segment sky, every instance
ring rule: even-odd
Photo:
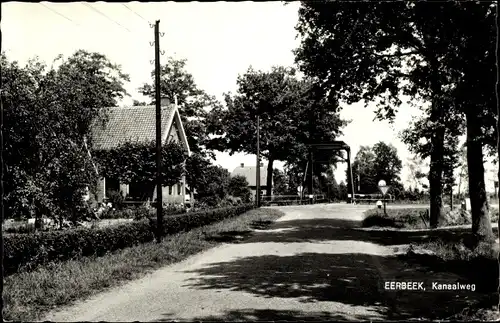
[[[91,3],[78,2],[66,3],[31,3],[10,2],[2,4],[2,49],[10,59],[24,62],[35,56],[49,64],[60,54],[68,57],[79,49],[103,53],[113,62],[121,65],[124,72],[130,74],[130,82],[125,87],[131,95],[120,104],[129,105],[135,99],[143,101],[144,97],[136,89],[152,79],[150,74],[153,68],[154,50],[150,43],[154,40],[154,29],[150,27],[156,20],[160,21],[160,32],[164,33],[160,40],[160,48],[165,52],[160,58],[160,62],[170,56],[187,59],[186,70],[191,73],[199,87],[221,99],[224,92],[235,92],[237,75],[244,73],[251,64],[255,69],[268,70],[274,65],[290,66],[294,64],[293,49],[298,47],[300,41],[294,28],[298,19],[299,1],[284,6],[281,2],[201,2],[107,3],[103,2]],[[410,155],[406,147],[397,136],[419,112],[417,108],[405,105],[401,107],[394,124],[390,125],[386,122],[374,121],[373,105],[366,107],[361,103],[344,106],[340,113],[341,117],[352,121],[343,131],[343,136],[339,138],[351,146],[353,157],[362,145],[371,146],[380,141],[394,144],[403,163],[401,178],[406,182],[408,170],[405,164]],[[231,171],[242,163],[255,166],[255,155],[217,153],[216,163]],[[346,165],[340,164],[335,172],[338,181],[345,180]],[[492,191],[493,175],[489,164],[486,174],[487,188]],[[280,169],[284,164],[276,163]]]

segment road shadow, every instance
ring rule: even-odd
[[[333,241],[360,241],[373,243],[384,246],[396,246],[414,244],[419,244],[437,241],[444,241],[448,243],[463,243],[468,246],[469,242],[474,240],[470,228],[440,228],[433,230],[426,230],[408,231],[393,229],[385,230],[384,228],[367,230],[361,227],[361,221],[338,219],[313,218],[313,219],[294,220],[277,222],[270,227],[271,231],[267,231],[255,233],[242,243],[263,243],[267,242],[288,243],[318,242]],[[476,282],[477,288],[485,292],[494,292],[498,285],[498,262],[494,259],[481,257],[468,260],[444,260],[434,255],[404,254],[395,257],[399,260],[409,264],[425,266],[428,270],[458,274]],[[494,234],[498,236],[498,228],[493,228]]]
[[[329,320],[348,321],[377,320],[364,315],[346,315],[334,314],[327,312],[310,312],[281,310],[261,309],[243,309],[228,311],[221,316],[210,315],[210,316],[196,317],[188,321],[209,321],[213,322],[250,321],[325,321]],[[155,321],[156,322],[170,322],[175,318],[170,314],[164,314],[162,319]]]
[[[269,228],[275,222],[268,220],[254,220],[249,225],[249,230],[232,230],[209,233],[208,234],[204,232],[204,239],[208,241],[228,243],[240,243],[245,241],[249,238],[255,235],[255,230],[265,230]]]
[[[295,298],[303,302],[337,302],[354,306],[371,307],[386,319],[395,320],[416,318],[435,319],[442,319],[460,312],[463,308],[473,306],[479,302],[485,295],[479,292],[461,291],[431,291],[431,283],[435,281],[454,283],[458,279],[463,283],[476,283],[465,278],[445,272],[437,272],[417,263],[408,263],[394,256],[386,257],[358,253],[352,254],[303,253],[291,256],[282,256],[270,255],[240,258],[234,261],[215,263],[198,270],[190,272],[200,275],[187,281],[185,287],[200,289],[223,289],[246,292],[266,298]],[[426,291],[389,291],[384,289],[385,281],[423,281]]]
[[[281,221],[277,222],[270,226],[269,230],[264,232],[257,232],[244,242],[250,243],[269,242],[285,243],[298,242],[311,242],[341,240],[352,240],[370,242],[385,246],[415,243],[422,243],[440,240],[451,242],[467,241],[471,236],[471,228],[446,228],[412,231],[408,231],[393,229],[366,229],[361,227],[361,221],[348,220],[342,219],[318,218],[308,219]],[[497,236],[498,228],[494,228],[494,232]]]

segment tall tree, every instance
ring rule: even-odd
[[[318,77],[325,89],[326,94],[336,100],[340,97],[348,102],[380,100],[377,112],[381,118],[394,118],[396,108],[401,102],[399,95],[404,94],[430,102],[428,120],[433,130],[430,139],[430,170],[429,175],[431,207],[431,226],[438,226],[442,218],[442,170],[444,162],[446,119],[450,114],[449,104],[452,97],[458,98],[455,103],[456,111],[462,111],[467,117],[467,129],[470,145],[476,147],[480,146],[476,139],[481,136],[481,127],[474,128],[473,123],[480,124],[485,109],[464,109],[463,105],[470,107],[475,106],[467,99],[479,74],[479,70],[490,75],[492,64],[475,64],[475,59],[486,63],[494,50],[479,51],[475,49],[489,47],[492,42],[491,34],[494,29],[490,3],[462,2],[385,2],[367,5],[363,2],[317,1],[302,3],[297,29],[303,38],[301,46],[296,53],[297,58],[306,74]],[[469,165],[475,169],[477,176],[472,176],[470,185],[476,187],[473,211],[474,232],[490,232],[487,226],[487,211],[484,207],[482,171],[478,156],[482,156],[478,147],[470,156]],[[473,100],[485,102],[485,95],[473,95]],[[486,77],[481,80],[482,84],[489,84],[492,78]],[[484,32],[477,33],[476,26],[481,27]],[[464,25],[463,21],[475,21]],[[481,33],[481,38],[472,36]],[[462,93],[461,99],[456,93]]]
[[[245,176],[241,175],[237,175],[235,176],[231,176],[231,177],[228,184],[228,193],[232,196],[241,198],[243,202],[247,203],[250,202],[251,196],[251,191],[248,185],[250,185],[249,184]]]
[[[329,201],[335,201],[340,199],[340,190],[339,185],[336,180],[332,167],[331,167],[327,170],[326,175],[327,195]]]
[[[384,142],[379,142],[372,147],[366,146],[361,146],[360,149],[356,155],[353,164],[353,176],[355,180],[355,185],[363,193],[374,193],[378,191],[378,182],[381,180],[385,180],[388,185],[396,185],[400,180],[399,174],[400,174],[402,167],[402,163],[397,154],[397,150],[394,146],[385,144]]]
[[[402,168],[402,164],[401,160],[398,155],[397,150],[393,145],[382,142],[377,142],[373,147],[373,151],[375,155],[375,158],[373,166],[375,170],[377,181],[381,180],[385,180],[389,184],[397,184],[400,180],[400,173]]]
[[[419,189],[423,187],[422,181],[426,176],[427,178],[426,171],[423,170],[429,166],[425,162],[425,160],[418,155],[414,154],[409,157],[407,161],[406,166],[409,172],[408,176],[408,180],[410,183],[410,188]]]
[[[495,96],[495,84],[497,80],[495,46],[495,41],[497,37],[495,7],[499,4],[486,2],[472,3],[457,3],[456,26],[460,41],[455,42],[448,68],[456,70],[460,73],[453,92],[454,103],[460,111],[465,114],[467,134],[467,160],[469,180],[469,194],[471,203],[472,229],[478,240],[493,240],[493,234],[492,230],[485,184],[483,147],[493,148],[495,146],[496,130],[495,120],[498,116],[497,111],[497,100]],[[471,23],[468,24],[458,23],[465,19]]]
[[[288,195],[289,193],[289,188],[287,180],[287,177],[285,173],[279,169],[275,168],[273,171],[273,178],[274,186],[273,191],[274,195]]]
[[[204,172],[204,176],[200,182],[199,190],[198,188],[197,193],[197,200],[208,205],[212,207],[216,206],[229,194],[230,173],[225,169],[220,166],[209,165]]]
[[[463,197],[464,195],[468,195],[468,191],[467,187],[468,179],[467,158],[467,151],[466,142],[461,148],[459,154],[459,160],[458,164],[459,166],[458,189],[458,193],[460,197]]]
[[[193,153],[205,154],[205,146],[209,138],[208,134],[206,121],[209,110],[221,106],[215,97],[208,94],[196,84],[193,75],[186,70],[187,59],[177,59],[169,57],[166,63],[160,67],[160,91],[161,95],[166,97],[173,104],[177,98],[179,107],[181,118],[187,137],[190,148]],[[151,73],[151,84],[145,84],[139,88],[142,94],[151,98],[151,104],[154,104],[155,96],[155,89],[154,80],[155,72],[154,69]]]
[[[464,115],[458,111],[451,112],[444,121],[446,126],[443,153],[442,184],[443,192],[451,195],[456,181],[454,173],[455,169],[459,166],[459,151],[457,138],[465,129]],[[428,116],[425,115],[412,121],[407,129],[403,130],[399,135],[402,140],[408,147],[410,151],[422,159],[430,158],[430,146],[433,130],[433,125],[429,120]],[[453,102],[449,103],[453,106]]]
[[[256,71],[250,67],[246,73],[237,78],[238,89],[236,95],[226,94],[226,109],[214,110],[213,116],[213,132],[220,136],[213,140],[210,146],[229,153],[242,152],[252,154],[256,153],[256,115],[260,115],[260,148],[262,156],[268,160],[267,195],[271,195],[272,185],[273,164],[275,160],[288,161],[294,159],[307,160],[307,145],[312,142],[331,141],[340,133],[340,128],[345,124],[332,110],[325,100],[318,96],[315,88],[311,82],[298,80],[294,69],[282,67],[273,67],[270,72]]]
[[[115,106],[118,100],[127,94],[122,84],[129,79],[117,65],[111,63],[104,55],[80,50],[67,59],[60,56],[54,61],[59,66],[49,68],[43,63],[37,60],[32,60],[23,68],[16,62],[10,62],[3,53],[1,58],[2,76],[2,98],[5,118],[3,133],[5,137],[4,156],[6,174],[4,190],[7,214],[16,215],[44,214],[48,216],[60,216],[69,215],[74,219],[84,211],[82,196],[86,189],[96,183],[97,175],[89,154],[92,144],[89,136],[92,122],[105,116],[105,107]]]
[[[361,193],[373,193],[377,191],[377,182],[375,170],[373,166],[375,161],[376,156],[370,146],[361,146],[359,150],[354,159],[352,167],[353,171],[353,176],[354,184],[356,189],[355,191],[359,191]],[[347,168],[346,173],[346,179],[348,174],[349,170]]]
[[[431,221],[433,226],[437,226],[442,214],[441,187],[444,128],[442,124],[445,112],[439,100],[443,88],[440,62],[439,58],[446,54],[448,47],[436,42],[444,37],[450,37],[450,30],[441,28],[444,20],[433,15],[439,4],[392,2],[381,2],[368,5],[362,2],[317,1],[315,2],[303,2],[299,12],[299,22],[297,29],[302,37],[301,47],[296,51],[297,60],[306,74],[317,76],[322,83],[327,94],[333,99],[340,98],[350,103],[362,100],[369,102],[378,99],[377,114],[380,119],[393,119],[397,108],[401,105],[400,94],[408,94],[431,102],[430,117],[435,126],[432,138],[431,165],[429,180],[431,187]]]

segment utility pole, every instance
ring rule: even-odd
[[[156,115],[156,130],[157,170],[157,201],[156,205],[157,211],[157,242],[160,243],[162,238],[163,228],[162,199],[162,180],[161,151],[162,147],[161,138],[161,118],[160,75],[160,56],[159,33],[159,20],[157,20],[155,24],[154,34],[155,40],[155,93]]]
[[[257,150],[256,155],[256,161],[257,165],[256,172],[256,206],[259,207],[261,206],[260,187],[260,118],[259,114],[257,114],[256,125],[256,129],[257,135],[256,133],[257,138],[256,147]]]

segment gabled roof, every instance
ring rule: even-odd
[[[134,106],[132,107],[114,107],[109,109],[109,118],[106,124],[98,123],[94,124],[92,128],[93,149],[102,150],[113,149],[128,141],[149,142],[156,140],[156,111],[155,106]],[[189,154],[190,152],[189,147],[177,107],[172,104],[161,108],[161,132],[162,142],[165,142],[175,120],[179,126],[180,139]]]
[[[256,186],[256,175],[257,167],[255,166],[247,166],[241,167],[242,166],[235,168],[232,173],[231,176],[235,176],[239,175],[244,176],[247,180],[249,184],[249,186]],[[267,167],[260,167],[260,186],[262,187],[266,187],[267,185]]]

